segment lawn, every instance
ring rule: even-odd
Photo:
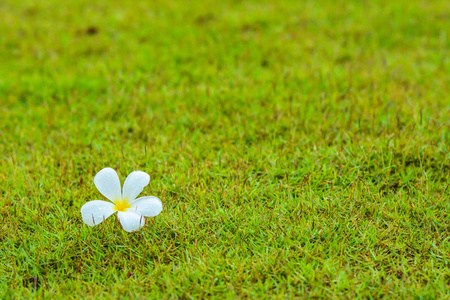
[[[0,299],[178,299],[407,298],[428,299],[450,298],[450,74],[449,51],[450,5],[447,0],[313,1],[179,1],[57,0],[31,1],[1,0],[0,9]],[[106,166],[116,169],[122,182],[132,170],[146,171],[152,179],[140,196],[153,195],[162,199],[163,211],[138,232],[125,233],[114,215],[94,228],[82,223],[80,207],[93,199],[105,199],[94,186],[93,177]]]

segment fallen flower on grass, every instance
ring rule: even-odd
[[[102,194],[112,202],[97,200],[91,201],[83,205],[81,209],[82,218],[85,223],[90,226],[94,226],[99,224],[115,212],[117,211],[119,221],[125,231],[130,232],[136,231],[143,227],[145,223],[145,217],[153,217],[158,215],[162,210],[162,205],[161,200],[153,196],[149,196],[136,198],[150,181],[150,177],[147,173],[140,171],[135,171],[129,174],[124,183],[122,192],[119,178],[116,172],[111,168],[104,168],[94,176],[94,183],[101,194]]]

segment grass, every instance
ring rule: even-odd
[[[204,1],[19,1],[5,0],[0,2],[0,245],[0,298],[93,299],[141,298],[185,299],[218,298],[406,298],[429,299],[450,297],[450,201],[450,139],[448,1]],[[158,217],[149,219],[141,231],[127,235],[113,217],[93,229],[81,223],[80,207],[88,201],[103,198],[92,183],[95,173],[108,166],[118,170],[122,183],[128,173],[137,169],[148,172],[153,179],[141,195],[155,195],[163,200],[164,210]]]

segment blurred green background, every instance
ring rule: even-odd
[[[446,1],[107,1],[0,1],[0,264],[1,298],[159,298],[182,299],[221,298],[444,298],[449,296],[449,130],[450,120],[448,38],[450,3]],[[92,229],[82,223],[79,210],[85,202],[102,197],[93,184],[93,176],[105,166],[118,170],[122,181],[133,169],[148,172],[153,180],[141,195],[155,195],[163,200],[164,211],[137,233],[125,234],[114,217]]]

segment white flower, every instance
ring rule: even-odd
[[[145,217],[153,217],[158,215],[162,210],[162,205],[161,200],[153,196],[136,198],[150,181],[150,177],[147,173],[140,171],[135,171],[129,174],[124,183],[122,194],[119,177],[116,172],[111,168],[104,168],[95,175],[94,182],[98,190],[107,198],[112,202],[97,200],[91,201],[83,205],[81,209],[82,218],[85,223],[90,226],[94,226],[99,224],[115,212],[117,211],[119,221],[125,231],[132,232],[140,229],[145,223]]]

